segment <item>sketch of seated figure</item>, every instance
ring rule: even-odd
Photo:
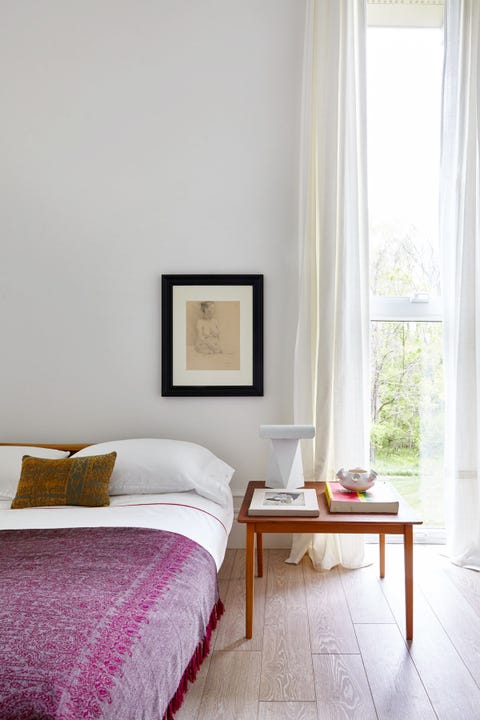
[[[220,342],[220,330],[218,322],[215,316],[215,303],[211,301],[205,301],[200,303],[200,311],[201,315],[196,324],[196,333],[195,348],[199,353],[206,354],[214,354],[223,352]]]

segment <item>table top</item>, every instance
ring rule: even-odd
[[[304,487],[316,489],[320,513],[318,517],[298,516],[269,516],[247,515],[254,489],[265,487],[265,481],[249,481],[247,488],[238,516],[238,522],[255,525],[255,529],[259,532],[368,532],[402,533],[404,525],[422,524],[422,520],[419,516],[398,493],[399,505],[399,514],[340,513],[333,513],[329,511],[325,495],[325,482],[306,482]]]

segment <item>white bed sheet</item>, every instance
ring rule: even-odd
[[[111,526],[138,527],[167,530],[181,534],[193,540],[205,548],[212,555],[218,570],[222,564],[233,519],[233,501],[230,493],[229,504],[225,507],[200,496],[194,492],[183,492],[149,495],[123,495],[110,497],[110,506],[97,508],[68,506],[60,507],[31,508],[10,510],[11,501],[0,501],[0,529],[26,529]]]

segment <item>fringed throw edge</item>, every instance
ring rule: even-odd
[[[174,715],[180,708],[182,704],[189,685],[195,681],[198,672],[203,662],[209,653],[211,636],[224,612],[224,606],[220,598],[219,598],[213,608],[206,629],[204,637],[197,646],[190,661],[185,670],[175,693],[171,699],[168,705],[162,720],[174,720]]]

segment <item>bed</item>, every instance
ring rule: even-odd
[[[7,720],[171,720],[182,702],[185,691],[208,653],[211,633],[223,612],[217,580],[234,514],[229,486],[233,470],[201,446],[173,441],[142,439],[87,445],[31,446],[22,462],[21,479],[16,492],[17,500],[31,452],[59,452],[89,462],[114,450],[117,456],[109,484],[109,505],[96,507],[59,504],[12,509],[12,487],[4,477],[2,497],[2,453],[18,452],[9,445],[0,445],[0,719]],[[65,458],[48,458],[34,461],[49,469],[66,466]]]

